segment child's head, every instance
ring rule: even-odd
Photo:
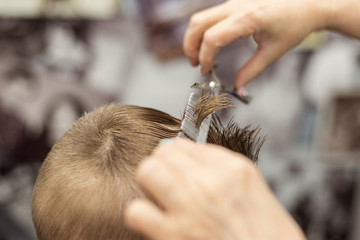
[[[180,130],[180,120],[162,112],[152,109],[134,106],[123,106],[112,104],[100,108],[80,118],[62,138],[55,144],[42,165],[36,183],[33,196],[32,209],[33,219],[39,240],[74,239],[80,240],[103,239],[142,239],[141,236],[125,227],[123,216],[124,209],[130,200],[146,196],[134,180],[135,170],[138,165],[158,144],[161,139],[175,137]],[[232,123],[224,129],[217,121],[211,128],[209,133],[208,142],[221,145],[244,154],[256,161],[259,150],[263,141],[257,138],[257,130],[241,129]]]

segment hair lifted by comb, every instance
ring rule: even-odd
[[[251,129],[249,125],[242,129],[237,123],[232,120],[225,127],[221,122],[219,117],[215,114],[213,114],[213,118],[210,127],[207,142],[210,143],[223,146],[233,151],[243,154],[255,162],[257,162],[260,149],[266,138],[258,136],[260,128]],[[210,114],[221,109],[228,108],[234,108],[231,100],[228,96],[228,94],[222,94],[217,96],[212,94],[203,94],[203,95],[195,105],[194,107],[195,123],[196,127],[199,128],[203,120]]]
[[[210,114],[218,110],[226,108],[233,108],[232,102],[230,98],[226,94],[222,94],[217,96],[212,94],[206,94],[201,97],[194,107],[195,123],[196,127],[199,128],[204,119]]]
[[[41,167],[34,189],[32,204],[32,215],[37,234],[39,240],[60,240],[71,239],[84,240],[107,239],[145,239],[124,225],[123,212],[128,202],[135,198],[146,197],[135,181],[134,173],[137,166],[158,144],[161,139],[176,137],[180,130],[181,121],[163,112],[148,108],[133,106],[122,106],[114,104],[109,104],[81,117],[53,147]],[[233,121],[224,127],[216,116],[210,128],[207,142],[221,145],[257,161],[259,151],[264,140],[258,137],[259,129],[241,128]],[[230,103],[223,95],[217,98],[209,97],[202,98],[197,107],[197,119],[200,123],[210,112],[226,107],[230,107]]]

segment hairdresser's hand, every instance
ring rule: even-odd
[[[191,18],[189,27],[186,32],[183,45],[185,53],[188,57],[193,65],[198,65],[200,62],[202,74],[206,73],[212,68],[215,56],[219,49],[229,44],[235,40],[243,37],[252,36],[258,45],[257,51],[254,55],[240,70],[237,75],[235,83],[235,87],[239,89],[250,81],[263,71],[266,67],[279,58],[296,45],[306,36],[311,32],[317,29],[321,29],[327,27],[328,19],[328,12],[324,6],[332,4],[333,0],[320,0],[316,1],[312,0],[230,0],[222,4],[202,11],[194,14]]]
[[[148,200],[137,200],[131,203],[126,212],[126,221],[130,227],[153,239],[160,240],[176,239],[180,240],[195,240],[206,239],[223,240],[250,239],[254,240],[277,239],[291,240],[305,239],[301,231],[293,220],[278,202],[258,171],[251,161],[245,157],[215,145],[203,145],[180,139],[175,139],[172,143],[160,145],[155,151],[139,168],[137,174],[138,181],[145,191],[153,197],[162,207],[160,208]]]

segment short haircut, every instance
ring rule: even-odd
[[[32,204],[32,215],[37,234],[39,240],[57,240],[74,239],[78,240],[107,239],[146,239],[139,234],[127,228],[124,223],[124,209],[130,201],[136,198],[146,197],[135,180],[135,171],[137,166],[146,156],[150,155],[161,139],[174,137],[179,133],[181,121],[163,112],[153,109],[135,106],[109,104],[83,116],[73,125],[53,147],[41,167],[34,189]],[[232,121],[224,128],[217,117],[211,126],[207,142],[224,146],[230,149],[244,154],[253,160],[257,160],[259,150],[264,140],[258,137],[258,128],[252,130],[248,127],[242,129]]]

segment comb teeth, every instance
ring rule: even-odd
[[[200,94],[195,93],[191,93],[189,97],[188,103],[185,110],[184,118],[182,121],[181,127],[181,131],[178,135],[178,137],[184,137],[189,138],[197,142],[197,138],[199,130],[197,128],[194,120],[195,118],[194,113],[194,109],[195,105],[199,100],[201,96]]]
[[[214,113],[211,113],[203,120],[200,126],[198,138],[197,136],[197,142],[202,143],[206,143],[207,141],[208,134],[212,118],[213,114]]]

